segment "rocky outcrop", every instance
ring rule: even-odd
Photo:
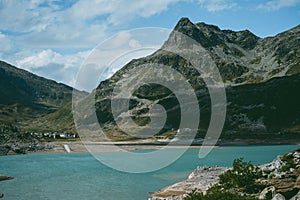
[[[196,190],[200,192],[205,192],[209,189],[208,188],[215,184],[219,181],[219,175],[223,173],[227,168],[221,167],[209,167],[203,166],[205,167],[199,167],[189,175],[187,179],[183,181],[167,187],[160,190],[160,191],[152,193],[150,197],[149,196],[149,200],[181,200],[189,193],[193,190]]]
[[[290,199],[294,197],[299,192],[300,188],[300,154],[299,150],[297,150],[292,152],[288,153],[283,156],[279,156],[270,163],[265,165],[262,165],[261,168],[265,176],[268,176],[268,181],[270,185],[275,188],[275,193],[279,193],[283,195],[286,199]]]
[[[285,200],[285,197],[279,193],[275,195],[272,199],[273,200]]]
[[[0,156],[14,154],[25,154],[31,152],[38,152],[51,150],[53,147],[53,145],[49,143],[35,142],[27,143],[17,142],[19,143],[10,144],[10,143],[0,146]]]
[[[275,187],[273,186],[271,186],[266,188],[260,193],[259,198],[260,199],[266,199],[268,193],[269,195],[269,193],[273,196],[275,196]]]
[[[0,123],[0,155],[15,154],[23,154],[29,152],[45,151],[51,149],[53,145],[39,141],[37,138],[28,133],[25,133],[16,127],[10,124],[4,124]]]
[[[0,175],[0,181],[2,181],[14,179],[14,177],[8,176],[6,176]],[[0,192],[0,198],[3,198],[4,196],[4,194]]]
[[[291,200],[300,200],[300,190],[295,196],[290,199]]]
[[[2,181],[14,179],[14,177],[8,176],[6,176],[0,175],[0,181]]]
[[[281,156],[279,156],[270,163],[258,166],[258,169],[260,173],[259,178],[255,179],[257,186],[262,187],[259,191],[249,194],[241,188],[225,188],[229,191],[235,191],[245,196],[250,195],[263,200],[267,199],[278,200],[300,200],[300,149]],[[224,173],[229,168],[215,167],[198,167],[195,171],[190,174],[187,180],[175,184],[162,189],[160,191],[152,193],[149,200],[181,200],[194,190],[205,194],[208,189],[215,184],[219,187],[223,187],[222,184],[217,184],[219,181],[219,175]]]
[[[264,182],[271,186],[265,188],[259,195],[259,199],[265,199],[267,195],[272,196],[272,200],[280,199],[281,200],[286,200],[284,199],[291,200],[300,199],[300,149],[289,153],[282,156],[279,156],[271,162],[267,164],[261,165],[260,168],[262,171],[263,176]]]

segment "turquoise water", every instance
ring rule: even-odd
[[[129,174],[116,171],[105,166],[96,160],[89,154],[85,153],[75,154],[37,154],[4,156],[0,157],[0,174],[15,176],[14,180],[0,182],[0,192],[5,194],[5,200],[71,200],[79,199],[90,200],[140,200],[147,199],[149,192],[157,190],[168,185],[182,180],[186,178],[188,174],[198,166],[204,165],[213,166],[217,165],[222,166],[230,166],[235,158],[244,157],[247,161],[251,160],[254,164],[258,164],[270,162],[277,156],[298,148],[299,147],[291,144],[286,146],[240,146],[215,148],[205,159],[198,159],[198,153],[199,149],[190,149],[179,159],[171,165],[166,168],[155,172],[142,174]]]

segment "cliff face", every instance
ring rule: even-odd
[[[216,26],[203,23],[192,23],[188,18],[182,18],[175,27],[168,40],[163,44],[162,49],[166,49],[174,44],[185,46],[188,41],[183,37],[173,37],[175,32],[179,32],[191,38],[202,46],[215,63],[226,86],[227,100],[227,116],[222,136],[231,140],[236,138],[249,139],[254,143],[258,143],[255,139],[259,139],[262,143],[273,140],[279,143],[284,137],[288,141],[295,141],[300,139],[293,133],[300,132],[300,112],[299,108],[300,96],[298,92],[300,88],[299,79],[300,65],[300,26],[279,34],[273,37],[259,38],[248,30],[242,31],[221,30]],[[186,60],[180,56],[163,50],[159,50],[151,55],[140,59],[132,60],[109,79],[101,82],[95,91],[96,95],[96,109],[99,122],[105,127],[108,135],[112,133],[123,133],[117,127],[111,112],[111,96],[113,89],[118,81],[134,76],[133,71],[138,70],[141,65],[153,63],[168,66],[181,73],[192,87],[197,95],[201,116],[198,132],[198,137],[203,137],[210,121],[211,111],[211,100],[203,80],[205,74],[201,74]],[[157,135],[171,136],[175,134],[171,131],[178,129],[180,122],[180,112],[189,108],[179,104],[178,100],[169,89],[158,84],[148,84],[140,87],[133,93],[130,101],[129,110],[118,113],[118,119],[122,122],[122,117],[130,115],[139,126],[146,126],[150,121],[148,112],[154,104],[161,104],[167,111],[167,120],[163,128]],[[163,74],[169,79],[176,79],[169,74]],[[136,99],[148,100],[146,104]],[[150,73],[144,73],[143,77],[150,76]],[[283,137],[282,133],[289,133]]]

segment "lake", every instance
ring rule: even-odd
[[[120,172],[112,169],[102,164],[88,153],[66,154],[33,154],[4,156],[0,157],[0,174],[16,177],[13,180],[0,182],[0,192],[5,194],[5,200],[55,200],[59,199],[68,200],[82,199],[89,200],[140,200],[147,199],[149,192],[154,191],[166,186],[185,179],[196,167],[205,165],[210,166],[231,166],[234,159],[242,157],[247,161],[251,161],[255,164],[260,164],[270,162],[277,156],[298,148],[300,146],[292,145],[285,145],[275,146],[230,146],[217,148],[213,149],[211,153],[203,159],[198,158],[199,149],[190,149],[179,159],[168,167],[155,172],[140,174],[132,174]],[[143,151],[138,152],[143,153]]]

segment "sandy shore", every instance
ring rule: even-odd
[[[174,149],[175,148],[218,148],[218,146],[204,146],[198,145],[200,146],[172,145],[166,146],[166,144],[160,144],[154,143],[152,144],[147,141],[148,142],[84,142],[84,144],[80,141],[69,141],[63,142],[65,141],[61,141],[57,142],[51,142],[47,144],[53,147],[52,148],[46,151],[30,152],[27,153],[47,153],[51,154],[60,153],[75,153],[96,152],[117,152],[137,150],[152,150],[164,148]],[[70,152],[67,152],[65,145],[69,146]]]
[[[197,148],[197,149],[204,148],[218,148],[222,146],[237,146],[260,145],[288,145],[286,144],[300,145],[297,143],[278,143],[266,144],[262,143],[262,144],[258,143],[252,144],[253,143],[241,142],[238,143],[234,142],[228,142],[213,146],[204,146],[200,143],[194,143],[189,146],[180,144],[176,144],[168,145],[170,141],[164,140],[159,141],[147,140],[128,141],[114,142],[99,142],[91,141],[71,140],[73,141],[67,140],[55,140],[57,141],[45,142],[42,144],[46,147],[42,150],[32,151],[26,151],[26,153],[31,154],[37,153],[39,154],[43,153],[44,154],[52,154],[71,153],[75,153],[98,152],[117,152],[137,150],[153,150],[165,148],[171,149],[182,148],[190,148],[188,149]],[[6,155],[11,155],[16,153],[10,150]]]

